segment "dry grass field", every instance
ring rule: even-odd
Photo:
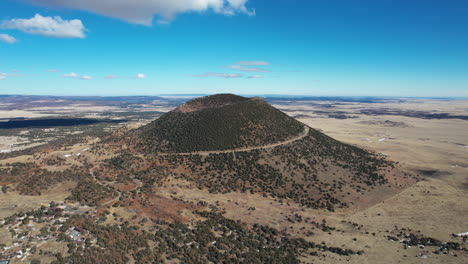
[[[447,241],[453,233],[468,232],[468,121],[458,119],[426,119],[394,115],[381,115],[373,116],[360,114],[359,109],[394,109],[412,111],[423,111],[433,113],[448,113],[454,115],[468,115],[468,100],[448,101],[421,99],[399,103],[356,103],[342,104],[333,109],[356,117],[346,119],[324,118],[320,116],[300,117],[299,120],[343,142],[351,144],[373,151],[386,154],[391,160],[402,162],[406,168],[422,175],[425,179],[386,201],[360,212],[344,215],[344,219],[363,224],[373,230],[381,231],[393,229],[396,224],[401,228],[409,228],[420,231],[427,236]],[[410,258],[401,257],[405,254],[411,256],[414,252],[400,252],[394,256],[388,248],[380,246],[381,250],[369,251],[366,259],[353,259],[352,263],[412,263]],[[417,260],[413,263],[466,263],[467,258],[443,260],[432,255],[430,258]],[[294,115],[306,113],[318,109],[305,103],[294,105],[295,112],[287,112]],[[381,242],[372,244],[381,246]],[[283,109],[282,104],[276,106]],[[388,256],[386,261],[382,256]]]

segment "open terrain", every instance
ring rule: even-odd
[[[204,256],[180,249],[193,245],[212,250],[225,257],[225,247],[238,248],[232,241],[233,236],[253,244],[263,243],[266,255],[249,255],[248,245],[236,253],[245,258],[267,263],[266,254],[277,257],[278,262],[289,263],[299,261],[306,263],[467,263],[466,239],[452,235],[468,231],[468,100],[369,98],[266,98],[269,103],[312,128],[342,142],[384,155],[414,177],[414,181],[402,181],[398,175],[390,180],[392,187],[378,189],[380,193],[365,190],[343,197],[354,204],[330,210],[305,206],[292,196],[278,197],[279,192],[235,189],[231,191],[213,191],[213,186],[186,176],[197,172],[184,167],[174,167],[177,171],[169,173],[164,167],[173,166],[175,161],[162,159],[145,160],[145,155],[121,156],[126,153],[103,148],[99,139],[112,133],[125,134],[125,125],[135,128],[148,124],[153,118],[176,107],[182,101],[160,98],[150,101],[125,102],[124,98],[105,101],[87,98],[85,103],[68,105],[70,111],[65,112],[61,101],[43,105],[31,104],[27,101],[4,110],[20,109],[16,116],[11,113],[7,117],[71,118],[70,113],[83,112],[73,118],[95,118],[100,121],[119,119],[119,123],[105,122],[64,126],[37,126],[0,129],[4,139],[2,148],[10,150],[3,152],[2,169],[10,169],[14,162],[37,164],[16,168],[15,172],[23,179],[4,174],[0,184],[8,187],[0,195],[0,216],[5,217],[46,206],[41,210],[45,216],[30,216],[27,222],[21,214],[1,222],[0,254],[16,263],[38,259],[46,263],[59,260],[58,253],[73,263],[84,263],[91,260],[78,258],[80,250],[94,250],[105,245],[113,256],[114,263],[130,262],[145,263],[150,259],[170,263],[181,259],[204,262]],[[301,132],[277,142],[251,147],[242,147],[234,151],[248,153],[266,148],[286,150],[304,140]],[[158,252],[156,245],[171,238],[189,246],[167,244],[165,252]],[[60,140],[64,131],[81,131],[84,135],[72,140]],[[116,236],[131,241],[136,247],[116,243],[110,234],[113,229]],[[288,240],[274,245],[268,238],[276,232]],[[182,153],[195,155],[226,154],[234,150]],[[206,232],[207,222],[215,236],[207,238],[196,232]],[[40,167],[60,174],[38,173]],[[197,234],[193,238],[187,237],[186,228]],[[119,247],[129,248],[123,255],[117,254]],[[114,225],[123,225],[117,233]],[[296,258],[280,253],[291,252]],[[177,230],[171,223],[181,223]],[[95,104],[105,108],[88,108]],[[119,111],[123,111],[122,116],[114,117]],[[36,174],[45,180],[33,179]],[[29,182],[38,183],[31,189]],[[139,242],[144,237],[149,244]],[[257,227],[266,226],[272,230]],[[303,238],[305,242],[294,241]],[[297,251],[291,251],[292,244]]]

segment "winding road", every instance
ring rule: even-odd
[[[119,201],[120,197],[121,197],[121,193],[119,190],[115,190],[110,184],[106,183],[104,183],[98,179],[97,178],[94,173],[94,172],[93,168],[90,168],[89,171],[90,174],[93,178],[95,182],[102,186],[111,188],[112,189],[116,191],[118,195],[112,199],[100,205],[104,206],[108,205],[112,203]]]
[[[306,137],[309,133],[310,129],[308,126],[304,126],[304,131],[299,135],[293,138],[288,140],[275,143],[261,146],[249,147],[240,148],[224,150],[205,151],[201,151],[182,153],[158,153],[155,155],[159,156],[182,155],[198,155],[207,156],[211,154],[220,154],[225,153],[242,152],[263,149],[268,149],[280,146],[289,144],[296,141],[300,140]]]
[[[207,156],[211,154],[232,153],[249,151],[261,149],[268,149],[284,145],[286,145],[304,138],[309,134],[310,129],[308,126],[304,126],[304,131],[299,135],[295,137],[288,140],[266,145],[260,146],[239,148],[226,150],[208,151],[202,151],[183,153],[157,153],[156,155],[160,156],[181,155],[200,155]],[[94,173],[94,168],[90,168],[89,171],[90,174],[96,183],[103,186],[112,187],[109,183],[99,180]],[[121,192],[112,188],[116,191],[118,195],[110,200],[100,205],[104,206],[115,203],[119,200],[121,196]]]

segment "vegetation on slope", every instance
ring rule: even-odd
[[[225,193],[235,191],[269,194],[280,199],[291,199],[310,208],[325,208],[331,211],[337,208],[349,206],[358,197],[370,192],[378,186],[388,185],[386,174],[394,171],[394,165],[383,157],[335,140],[314,129],[310,129],[307,136],[292,142],[269,149],[260,149],[230,153],[213,153],[209,155],[183,154],[189,152],[230,149],[271,144],[296,136],[303,131],[304,125],[257,98],[243,100],[241,96],[220,95],[220,97],[209,97],[197,99],[196,105],[209,106],[211,99],[213,107],[191,112],[172,111],[150,124],[133,132],[134,140],[125,151],[135,154],[141,152],[146,153],[147,167],[135,165],[136,161],[133,155],[122,154],[112,163],[128,165],[113,168],[118,175],[133,174],[147,186],[157,183],[164,177],[173,176],[193,181],[201,188],[207,188],[214,193]],[[158,173],[147,173],[156,167],[160,168]],[[169,156],[157,154],[161,152],[175,153]]]
[[[238,103],[244,101],[249,100],[249,98],[244,97],[231,94],[218,94],[194,99],[178,107],[173,111],[178,112],[189,112],[198,111],[207,108],[221,107],[222,106]]]
[[[337,207],[345,207],[349,206],[347,199],[351,193],[359,196],[376,187],[387,183],[384,172],[393,168],[393,164],[382,157],[352,146],[341,143],[315,130],[311,130],[306,138],[284,146],[280,146],[270,150],[259,150],[230,153],[211,154],[207,156],[193,155],[174,155],[170,157],[158,157],[160,163],[169,162],[173,167],[168,168],[168,173],[194,182],[200,187],[208,188],[211,193],[226,193],[234,191],[257,193],[267,193],[278,198],[288,198],[311,208],[325,208],[332,211]],[[185,173],[174,173],[181,170]]]
[[[231,95],[225,95],[221,97],[208,97],[195,100],[195,104],[214,105],[209,108],[204,108],[198,111],[188,112],[172,111],[151,123],[139,129],[134,133],[133,138],[137,143],[137,147],[147,153],[168,152],[187,152],[219,150],[265,145],[282,141],[300,134],[304,129],[304,125],[271,106],[259,98],[248,99]]]
[[[71,195],[66,200],[72,201],[76,201],[83,205],[93,206],[97,206],[99,201],[112,198],[117,195],[115,191],[108,187],[100,184],[90,179],[85,179],[87,180],[82,180],[78,181],[77,186],[71,191]]]
[[[89,175],[80,168],[76,167],[62,171],[50,171],[42,168],[34,163],[22,163],[18,162],[16,163],[8,164],[8,166],[4,168],[0,168],[0,185],[4,186],[14,184],[18,192],[23,195],[41,195],[41,192],[56,184],[66,181],[77,181],[89,177]],[[5,193],[8,188],[2,187]]]

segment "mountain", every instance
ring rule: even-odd
[[[282,199],[289,199],[311,208],[324,208],[331,209],[372,204],[379,201],[401,189],[409,177],[383,156],[338,141],[290,117],[259,98],[248,98],[227,94],[220,94],[196,99],[188,102],[147,125],[115,136],[112,141],[114,146],[127,146],[122,150],[125,154],[114,158],[113,162],[126,169],[118,169],[104,174],[126,176],[135,175],[141,181],[150,185],[169,177],[181,178],[196,184],[198,188],[206,188],[213,193],[243,192],[260,193]],[[141,157],[145,157],[145,162],[136,162]]]
[[[271,106],[260,98],[247,98],[230,94],[220,94],[211,96],[195,99],[184,104],[147,125],[133,132],[133,136],[137,142],[137,147],[146,153],[169,153],[224,150],[256,146],[262,146],[289,139],[304,131],[304,125]]]
[[[363,254],[373,253],[371,260],[389,248],[398,251],[398,247],[390,245],[405,235],[404,246],[431,246],[438,255],[452,254],[461,256],[466,250],[457,242],[443,242],[397,226],[406,225],[407,211],[402,211],[402,221],[392,221],[392,215],[417,191],[425,195],[411,201],[419,202],[439,190],[418,186],[418,190],[404,194],[402,201],[388,200],[390,211],[374,205],[399,192],[411,183],[412,178],[383,156],[338,141],[288,116],[259,98],[249,98],[226,94],[197,98],[188,102],[148,124],[134,129],[122,127],[102,140],[87,137],[71,145],[55,146],[51,144],[32,155],[14,157],[3,161],[0,167],[0,205],[13,214],[0,221],[0,243],[0,259],[14,260],[10,262],[85,263],[334,263],[338,260],[361,263]],[[376,220],[360,224],[368,216]],[[19,207],[7,206],[14,201]],[[38,198],[26,198],[36,194]]]

